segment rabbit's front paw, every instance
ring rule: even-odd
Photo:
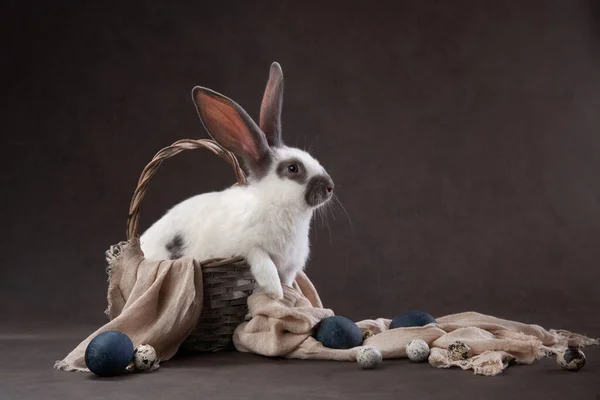
[[[263,291],[266,295],[275,300],[279,300],[283,299],[283,290],[282,286],[280,282],[274,282],[265,286],[263,289]]]

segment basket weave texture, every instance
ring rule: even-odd
[[[214,352],[227,349],[232,347],[232,337],[236,327],[243,322],[247,312],[247,299],[256,286],[249,266],[243,257],[234,258],[220,258],[205,260],[197,260],[203,276],[203,292],[204,296],[201,314],[195,328],[180,348],[180,352]],[[155,174],[163,161],[186,150],[201,149],[207,149],[232,165],[237,179],[236,185],[247,185],[246,176],[234,154],[224,149],[213,140],[203,139],[196,140],[188,139],[182,139],[167,147],[160,150],[143,170],[131,201],[127,225],[127,239],[131,240],[138,237],[138,224],[141,205],[146,193],[151,179]]]

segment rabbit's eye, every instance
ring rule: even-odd
[[[288,172],[292,173],[296,173],[300,170],[299,169],[297,164],[292,164],[287,167]]]

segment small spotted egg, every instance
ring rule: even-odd
[[[573,347],[569,347],[563,352],[557,353],[557,363],[563,368],[567,370],[573,371],[577,371],[584,367],[586,360],[586,356],[582,351],[577,348]]]
[[[146,344],[142,344],[134,350],[134,354],[133,361],[135,370],[140,371],[149,371],[157,369],[159,366],[159,361],[155,349],[150,345]]]
[[[358,350],[356,358],[359,365],[364,369],[371,369],[375,368],[382,363],[382,355],[380,351],[376,347],[370,346],[365,346]]]
[[[374,334],[370,331],[365,331],[363,334],[363,341],[369,338],[374,336]]]
[[[472,355],[471,349],[468,345],[460,341],[457,341],[449,345],[448,350],[449,357],[453,360],[457,361],[470,359]]]
[[[422,362],[427,360],[430,353],[430,349],[428,345],[424,340],[420,339],[414,339],[409,342],[406,347],[406,352],[407,356],[411,361],[416,362]]]

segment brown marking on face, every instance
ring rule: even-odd
[[[305,200],[308,205],[312,207],[318,206],[324,203],[330,199],[333,195],[333,191],[334,185],[332,180],[330,176],[326,174],[318,175],[311,178],[306,186],[305,195]]]
[[[284,160],[279,163],[276,170],[278,176],[283,179],[287,178],[296,182],[300,184],[304,184],[307,179],[307,172],[303,163],[299,160],[295,158],[289,158],[291,159]]]

